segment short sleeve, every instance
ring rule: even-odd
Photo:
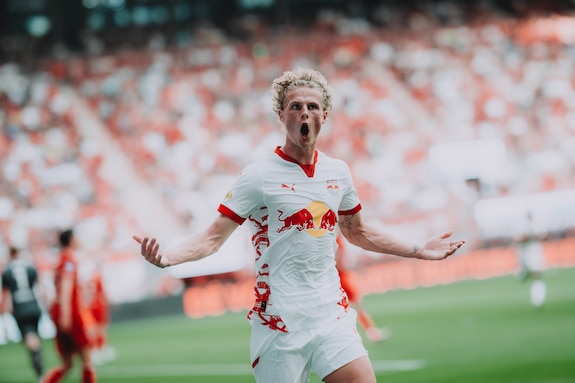
[[[242,224],[245,219],[254,211],[262,206],[264,202],[263,197],[261,178],[255,166],[250,165],[244,168],[232,187],[227,193],[220,205],[217,211],[227,216],[239,224]]]
[[[350,169],[349,169],[348,165],[342,162],[342,171],[344,175],[343,181],[344,189],[343,187],[344,193],[341,200],[338,213],[341,215],[352,214],[356,213],[361,210],[361,206],[359,196],[357,190],[354,185]]]

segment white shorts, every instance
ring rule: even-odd
[[[322,379],[339,368],[359,358],[367,355],[367,351],[363,345],[362,339],[356,329],[356,312],[351,308],[347,315],[331,324],[318,328],[288,333],[272,330],[267,327],[254,323],[252,330],[250,350],[253,372],[257,383],[307,383],[312,370]]]

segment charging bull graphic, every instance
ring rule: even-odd
[[[284,225],[276,231],[280,233],[293,227],[300,231],[307,229],[312,229],[315,227],[313,222],[313,218],[314,218],[309,210],[304,208],[284,218],[283,218],[283,211],[279,210],[277,211],[281,214],[277,217]]]
[[[333,232],[337,223],[338,219],[337,213],[322,202],[314,201],[307,205],[308,206],[289,215],[285,216],[283,211],[278,210],[279,214],[278,219],[283,225],[277,230],[278,234],[291,229],[297,229],[299,232],[304,230],[309,234],[315,236],[321,236],[328,232]]]

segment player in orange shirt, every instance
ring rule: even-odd
[[[387,339],[391,335],[388,329],[376,327],[373,320],[368,312],[362,307],[362,295],[353,279],[352,275],[348,270],[345,264],[346,252],[344,240],[341,235],[337,235],[336,242],[338,247],[336,251],[336,265],[340,278],[341,287],[346,293],[349,301],[355,308],[358,314],[358,321],[365,331],[367,338],[371,341],[375,342]]]
[[[96,383],[95,371],[90,359],[90,343],[87,330],[90,325],[91,318],[87,315],[87,311],[82,306],[81,293],[78,278],[78,264],[74,257],[73,251],[76,246],[73,230],[69,229],[60,233],[59,238],[61,249],[60,259],[55,271],[56,298],[50,310],[51,317],[56,326],[56,335],[55,342],[57,351],[61,359],[61,365],[50,370],[44,378],[43,383],[56,383],[61,381],[72,367],[74,355],[80,355],[82,362],[82,370],[81,377],[83,383]]]

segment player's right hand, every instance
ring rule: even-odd
[[[150,263],[158,267],[163,268],[169,266],[169,261],[159,250],[159,244],[155,238],[141,237],[133,234],[133,239],[141,245],[141,253],[144,258]]]

